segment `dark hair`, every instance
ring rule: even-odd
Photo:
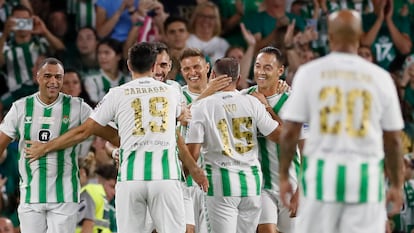
[[[80,92],[79,97],[83,99],[86,103],[92,107],[95,107],[95,103],[92,102],[88,93],[85,88],[84,83],[82,79],[82,77],[80,73],[77,69],[73,68],[68,68],[65,70],[65,74],[71,73],[75,73],[77,76],[80,82],[81,88],[81,94]]]
[[[168,55],[169,54],[169,50],[167,45],[161,42],[153,42],[155,50],[156,50],[158,56],[158,54],[160,54],[165,51]]]
[[[229,57],[229,53],[234,50],[237,49],[239,49],[243,51],[244,53],[245,51],[245,49],[241,46],[231,46],[226,50],[225,55],[225,57]]]
[[[117,166],[116,168],[115,164],[105,164],[98,166],[95,171],[96,174],[100,176],[106,180],[108,180],[115,179],[116,181],[118,171],[117,170]]]
[[[164,32],[166,32],[168,27],[169,27],[169,25],[176,22],[180,22],[184,24],[185,24],[187,30],[188,28],[188,22],[185,18],[178,16],[169,16],[169,18],[168,16],[164,22]]]
[[[186,58],[191,57],[200,57],[204,59],[205,59],[205,57],[201,50],[194,48],[185,48],[180,57],[180,61],[181,61]]]
[[[27,7],[23,5],[19,4],[15,6],[12,9],[11,15],[12,14],[16,11],[27,11],[30,15],[31,16],[32,16],[32,12],[31,9],[30,9]]]
[[[83,26],[85,27],[81,27],[76,33],[78,37],[80,31],[86,29],[88,29],[92,31],[95,36],[95,38],[98,42],[99,41],[98,36],[96,29],[90,26]]]
[[[62,66],[63,69],[64,67],[64,66],[62,62],[56,58],[52,57],[47,57],[49,58],[45,58],[39,66],[39,69],[45,66],[46,65],[50,64],[51,65],[58,65]]]
[[[145,42],[140,42],[142,43],[137,43],[130,48],[128,52],[128,57],[129,65],[131,69],[133,72],[144,73],[150,71],[153,66],[154,66],[156,59],[157,55],[158,55],[153,43]]]
[[[115,39],[107,37],[99,41],[96,48],[96,51],[99,51],[98,50],[101,45],[105,45],[109,46],[113,51],[114,49],[115,54],[120,56],[121,59],[120,60],[118,64],[118,70],[123,71],[125,67],[125,63],[123,58],[122,55],[123,51],[123,47],[122,43]]]
[[[232,80],[232,81],[236,81],[238,78],[240,74],[240,66],[239,62],[235,59],[226,57],[227,58],[222,58],[217,60],[214,65],[213,68],[214,72],[218,75],[222,75],[225,74],[233,79]]]
[[[122,47],[122,43],[115,39],[107,37],[99,41],[97,45],[97,50],[98,48],[98,47],[104,44],[107,45],[114,50],[117,55],[122,55],[123,48]]]
[[[258,54],[262,53],[271,54],[275,56],[277,61],[278,61],[279,65],[283,65],[284,63],[283,64],[284,59],[281,52],[278,48],[272,46],[268,46],[261,49],[260,49]]]

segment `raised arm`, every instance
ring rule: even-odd
[[[387,26],[391,36],[391,38],[395,46],[401,54],[406,54],[410,53],[412,45],[409,35],[406,34],[401,32],[394,23],[392,18],[393,10],[393,1],[389,1],[391,6],[385,17],[385,22]]]
[[[14,26],[15,22],[12,17],[9,17],[6,21],[4,27],[3,32],[0,38],[0,67],[4,65],[6,62],[3,51],[4,51],[4,48],[13,26]]]
[[[33,32],[34,34],[38,34],[44,36],[48,42],[50,46],[54,51],[59,50],[64,50],[65,48],[65,46],[62,41],[51,33],[46,26],[42,20],[37,16],[33,16],[33,20],[34,24]]]
[[[133,0],[123,0],[121,5],[115,13],[109,18],[107,18],[107,14],[106,10],[102,7],[97,5],[95,6],[96,18],[96,27],[97,33],[100,38],[102,38],[106,37],[111,33],[118,22],[125,9],[129,8],[133,4]]]

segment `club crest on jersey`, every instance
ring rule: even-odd
[[[40,142],[47,142],[49,141],[51,136],[51,132],[50,131],[46,129],[43,129],[39,131],[38,137]]]
[[[64,124],[68,124],[70,119],[69,120],[69,116],[65,115],[64,117],[63,115],[62,121]]]

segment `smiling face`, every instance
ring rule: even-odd
[[[221,21],[219,11],[217,6],[213,3],[207,0],[206,2],[198,4],[194,10],[192,18],[189,25],[190,31],[196,35],[199,38],[203,40],[209,40],[215,36],[219,36],[221,32]]]
[[[171,70],[171,60],[167,52],[166,51],[162,51],[159,55],[158,53],[156,60],[154,68],[154,79],[159,80],[157,81],[165,82],[166,79],[168,74]]]
[[[181,72],[191,92],[199,93],[200,92],[204,89],[207,84],[208,79],[207,75],[209,70],[209,65],[206,61],[205,58],[203,58],[199,56],[190,56],[192,57],[187,57],[181,60],[180,64],[181,66]]]
[[[64,71],[63,67],[59,64],[44,64],[39,70],[37,74],[37,81],[39,85],[39,95],[41,100],[46,104],[50,104],[54,102],[57,98],[62,87],[63,83]]]
[[[280,76],[283,74],[284,70],[283,66],[281,65],[274,54],[266,53],[260,53],[257,57],[255,62],[254,69],[254,78],[259,88],[269,88],[275,86],[276,86]]]

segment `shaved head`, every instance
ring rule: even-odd
[[[360,14],[356,11],[352,10],[341,10],[333,13],[329,15],[328,22],[328,29],[329,41],[331,45],[332,51],[337,50],[337,47],[343,48],[344,47],[354,47],[354,46],[358,47],[360,38],[362,34],[362,22]]]

